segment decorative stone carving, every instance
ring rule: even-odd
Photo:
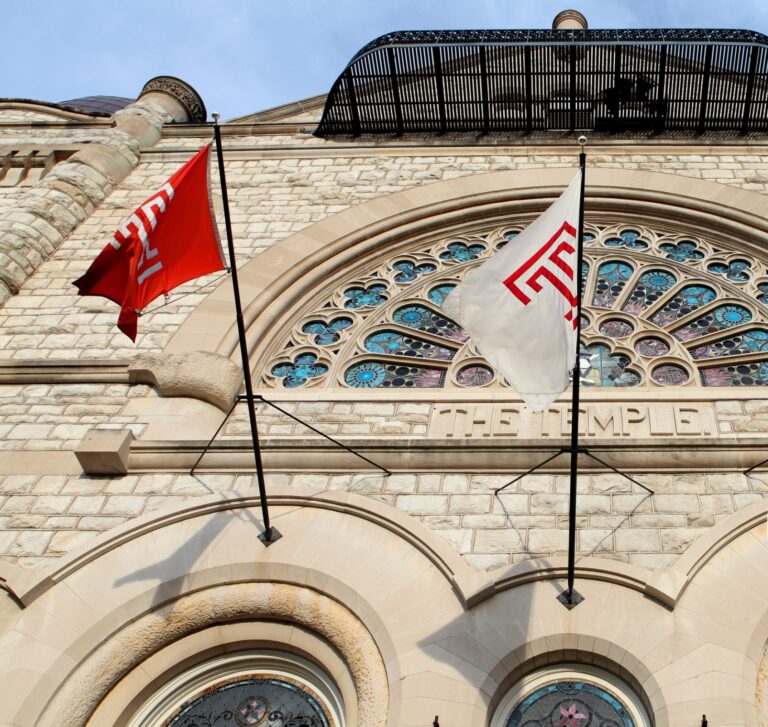
[[[207,116],[207,112],[203,100],[193,87],[180,79],[170,76],[159,76],[152,79],[145,84],[139,97],[151,92],[157,92],[166,94],[172,97],[182,105],[187,110],[189,123],[205,123]]]
[[[159,355],[147,354],[138,356],[129,366],[129,376],[131,383],[147,383],[155,386],[163,396],[188,396],[204,400],[225,411],[229,409],[236,397],[242,380],[240,368],[229,359],[221,355],[208,352],[190,352],[181,354]]]

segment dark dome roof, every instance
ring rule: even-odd
[[[72,110],[87,114],[103,116],[108,116],[124,108],[135,100],[134,99],[122,97],[98,95],[100,96],[89,96],[60,102],[56,105]]]

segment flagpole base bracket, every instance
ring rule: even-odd
[[[570,611],[586,599],[574,589],[571,591],[565,590],[557,596],[557,600]]]
[[[283,537],[281,533],[274,527],[270,527],[269,530],[266,530],[258,535],[258,539],[267,547],[271,545]]]

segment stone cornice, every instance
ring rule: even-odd
[[[154,386],[163,396],[196,398],[213,404],[224,411],[228,410],[238,392],[241,381],[240,369],[227,358],[206,352],[176,355],[159,355],[143,354],[130,361],[101,361],[97,360],[79,361],[20,361],[0,362],[0,384],[55,384],[78,383],[88,384],[103,383],[146,384]]]
[[[84,361],[32,361],[20,360],[0,362],[0,384],[8,385],[29,384],[100,383],[129,383],[128,361],[98,361],[94,360]]]
[[[458,439],[433,439],[386,436],[357,438],[339,437],[339,441],[392,472],[465,472],[510,473],[510,478],[538,464],[570,443],[566,438],[529,440],[476,438]],[[670,437],[649,439],[593,440],[584,443],[597,457],[610,464],[620,464],[623,472],[636,473],[734,472],[756,465],[765,459],[766,438],[729,439]],[[261,437],[261,448],[265,469],[271,472],[344,472],[377,471],[357,457],[323,438],[277,437]],[[206,448],[207,442],[197,441],[168,442],[135,440],[132,444],[128,462],[128,473],[190,471]],[[196,469],[208,472],[252,472],[254,466],[251,439],[228,439],[214,441]],[[570,459],[564,455],[538,471],[542,473],[566,473]],[[607,468],[588,458],[583,458],[580,470],[586,473],[607,472]]]
[[[60,359],[32,360],[20,359],[0,362],[0,385],[11,385],[41,383],[53,384],[74,383],[156,383],[131,371],[141,368],[136,361],[122,360],[82,360]],[[255,392],[277,403],[316,402],[373,402],[382,401],[522,404],[522,400],[511,389],[455,389],[433,390],[404,389],[387,391],[383,398],[381,392],[359,389],[321,389],[317,388],[298,391],[263,389]],[[623,403],[642,402],[731,401],[756,401],[768,399],[768,388],[762,387],[744,388],[727,387],[671,388],[664,389],[643,387],[619,389],[589,388],[582,392],[581,399],[585,402]],[[206,399],[196,396],[191,387],[183,396]],[[560,403],[567,403],[567,396]]]

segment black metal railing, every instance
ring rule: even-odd
[[[741,133],[768,131],[768,37],[748,30],[611,30],[485,31],[408,31],[381,36],[357,53],[331,89],[317,135],[380,133],[535,131],[591,129],[610,133],[637,130],[670,131],[735,131]]]

